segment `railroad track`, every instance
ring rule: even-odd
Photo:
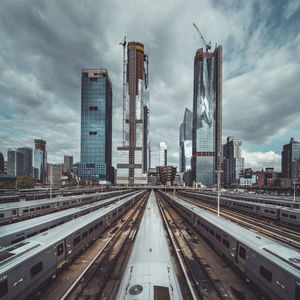
[[[199,236],[189,224],[184,221],[180,215],[164,200],[156,192],[156,195],[163,219],[173,245],[176,250],[176,254],[181,257],[181,268],[186,270],[185,275],[193,291],[194,299],[203,299],[208,300],[213,299],[251,299],[251,297],[247,297],[246,295],[254,296],[244,282],[238,282],[237,277],[234,282],[221,282],[220,278],[217,273],[214,272],[203,256],[203,245]],[[229,268],[222,272],[229,272]],[[215,263],[215,258],[212,259]],[[228,275],[228,278],[233,275]]]
[[[123,273],[125,267],[134,241],[135,235],[138,229],[149,195],[148,192],[135,206],[133,210],[122,225],[118,228],[116,228],[114,233],[107,241],[104,246],[97,255],[80,275],[74,283],[65,294],[61,298],[62,300],[67,299],[114,299],[118,290],[121,279],[120,275]]]
[[[227,208],[222,207],[222,212],[221,210],[220,215],[244,227],[256,232],[260,234],[271,238],[284,244],[285,245],[295,249],[296,250],[300,250],[300,240],[299,233],[285,227],[275,227],[274,224],[266,223],[266,220],[264,220],[246,215],[236,211],[230,210]],[[216,214],[216,207],[212,206],[212,205],[200,203],[191,198],[184,196],[178,195],[176,196],[180,198],[191,203],[192,204]]]

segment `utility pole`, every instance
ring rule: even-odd
[[[217,170],[215,171],[217,174],[217,215],[219,218],[220,214],[220,174],[224,172],[221,170]]]
[[[296,202],[295,189],[296,179],[294,179],[294,202]]]

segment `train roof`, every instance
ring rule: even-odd
[[[295,274],[300,278],[300,253],[290,248],[286,247],[238,225],[222,217],[219,217],[200,208],[196,206],[187,203],[187,202],[176,197],[172,197],[178,202],[181,203],[188,208],[191,209],[202,218],[206,220],[210,223],[222,230],[228,233],[234,238],[245,245],[262,255],[271,261],[274,261],[289,272]]]
[[[20,262],[25,261],[33,255],[52,247],[52,245],[61,241],[75,232],[88,225],[94,221],[102,217],[108,213],[113,209],[120,206],[129,200],[125,198],[107,206],[100,210],[97,210],[88,214],[63,224],[58,227],[53,228],[45,232],[23,241],[15,245],[12,245],[1,250],[0,251],[0,267],[1,273],[5,273],[10,269],[19,264]]]
[[[49,198],[45,199],[38,200],[26,201],[7,203],[1,203],[0,206],[0,211],[9,209],[20,208],[25,208],[30,206],[34,207],[36,206],[45,205],[58,202],[64,202],[76,199],[85,198],[102,195],[108,195],[116,192],[114,191],[110,191],[108,192],[97,193],[87,194],[75,195],[71,196],[54,198],[50,199]]]
[[[70,208],[65,210],[37,217],[19,222],[14,223],[6,225],[0,227],[0,240],[6,236],[15,233],[21,232],[45,223],[47,223],[60,218],[78,213],[89,208],[104,204],[113,200],[117,200],[120,196],[116,196],[107,199],[98,201],[93,203],[83,205],[79,207]],[[133,192],[125,196],[129,196],[134,194],[137,192]]]

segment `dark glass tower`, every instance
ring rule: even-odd
[[[112,151],[112,85],[106,69],[83,69],[82,72],[81,99],[81,153],[80,164],[78,168],[78,175],[83,180],[92,180],[99,181],[103,183],[109,183],[113,182],[113,169],[111,165]]]
[[[35,139],[34,142],[35,142],[34,157],[34,176],[38,181],[39,182],[43,184],[47,183],[47,156],[46,145],[46,141],[45,141],[41,139]]]
[[[221,153],[222,119],[222,46],[218,46],[213,52],[203,52],[202,47],[197,51],[194,60],[194,84],[193,107],[193,128],[192,171],[193,181],[202,183],[206,185],[212,185],[217,183],[215,171],[221,169],[222,154]]]
[[[300,142],[295,141],[294,138],[291,138],[290,143],[283,146],[282,155],[282,178],[296,179],[298,182],[300,179]]]

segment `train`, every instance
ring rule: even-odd
[[[62,211],[60,211],[30,219],[2,226],[0,229],[0,248],[6,247],[13,244],[17,243],[25,239],[46,231],[57,226],[65,223],[71,220],[101,208],[125,197],[134,196],[137,192],[135,191],[131,193],[118,195],[104,200],[97,201],[93,203],[88,204],[77,207],[70,208]]]
[[[56,274],[61,267],[75,257],[88,245],[101,235],[107,225],[113,222],[146,194],[146,189],[133,197],[126,198],[104,207],[100,210],[95,211],[42,233],[14,245],[4,248],[0,250],[0,298],[7,299],[23,299],[33,294],[47,279]]]
[[[0,203],[0,224],[6,223],[33,217],[44,214],[52,212],[58,210],[64,209],[75,206],[92,202],[110,197],[119,195],[125,192],[123,191],[110,191],[106,192],[80,195],[48,199],[29,201],[25,201],[9,203]],[[126,190],[125,193],[131,192]]]
[[[283,197],[273,196],[258,194],[244,194],[238,193],[222,192],[222,197],[227,198],[246,201],[263,203],[268,204],[281,206],[299,209],[300,207],[300,202],[298,198],[295,202],[290,198],[292,197]],[[196,193],[203,195],[208,195],[217,196],[217,192],[207,191],[196,191],[198,192],[192,191]]]
[[[220,196],[220,205],[239,211],[241,211],[257,216],[262,217],[266,217],[273,220],[279,221],[283,223],[295,226],[300,227],[300,209],[289,207],[285,207],[277,205],[255,202],[240,200],[231,199],[227,197]],[[179,194],[185,196],[192,197],[203,201],[215,203],[217,202],[217,196],[213,195],[198,193],[187,191],[180,191]]]
[[[166,237],[166,233],[163,226],[158,206],[153,190],[152,190],[146,207],[144,215],[137,233],[132,251],[121,282],[116,299],[150,299],[168,299],[172,300],[183,299],[180,287],[172,261]]]
[[[160,191],[161,196],[166,200],[203,236],[210,242],[214,249],[228,260],[242,272],[246,278],[256,285],[259,289],[271,299],[278,300],[288,299],[293,300],[300,300],[300,254],[299,252],[284,246],[220,217],[206,211],[181,199]]]

